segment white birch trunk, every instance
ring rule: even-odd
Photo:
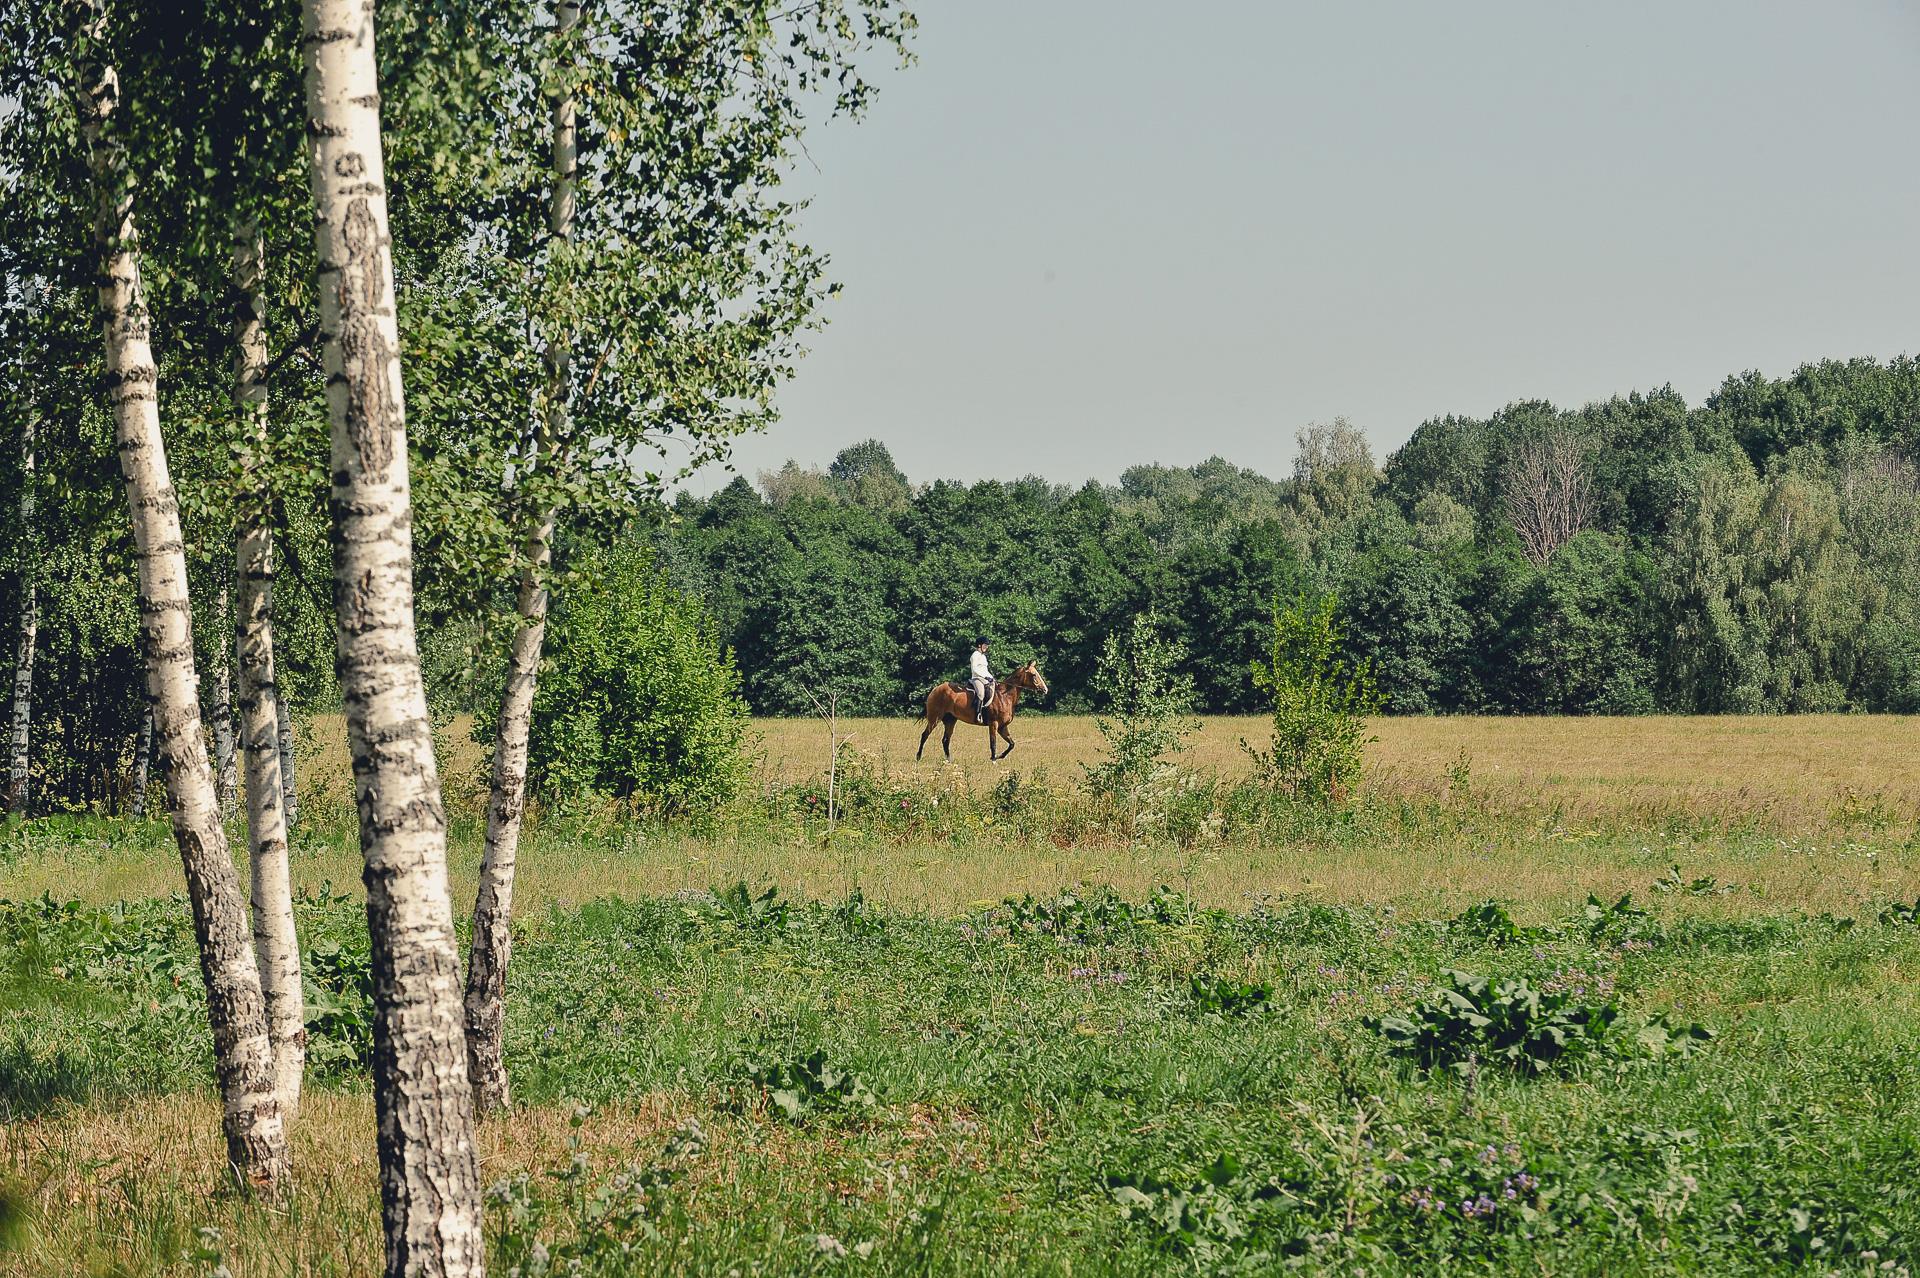
[[[152,729],[162,755],[170,812],[191,903],[208,1003],[229,1163],[242,1184],[270,1191],[287,1169],[284,1127],[272,1084],[271,1053],[259,981],[248,940],[245,908],[221,823],[200,720],[186,568],[178,511],[159,426],[157,384],[125,151],[112,128],[120,91],[114,67],[88,59],[78,97],[94,188],[99,304],[117,449],[129,500],[138,566],[140,612]],[[105,8],[96,1],[87,11],[89,48],[102,48]]]
[[[307,1036],[297,934],[293,915],[281,762],[279,699],[275,675],[272,605],[274,550],[264,485],[242,518],[235,547],[236,608],[235,631],[247,813],[253,938],[272,1044],[276,1093],[287,1121],[297,1112],[303,1080]],[[267,436],[266,348],[263,301],[264,249],[256,222],[236,228],[231,274],[235,341],[234,398],[243,431],[253,448],[264,446]]]
[[[484,1113],[508,1104],[509,1090],[503,1051],[505,981],[511,952],[511,909],[518,842],[525,805],[531,710],[537,687],[549,599],[545,578],[550,565],[555,513],[550,509],[538,513],[525,541],[516,598],[518,620],[512,643],[493,759],[485,847],[474,914],[465,999],[465,1020],[468,1062],[477,1111]],[[577,158],[576,103],[569,88],[556,97],[551,114],[551,149],[554,183],[550,213],[550,233],[556,249],[571,238],[575,211]],[[551,334],[546,350],[547,382],[544,431],[549,452],[567,428],[571,333]],[[575,0],[559,0],[555,7],[556,41],[564,45],[579,23],[581,8]],[[526,474],[541,461],[537,442],[526,460]]]
[[[445,863],[446,826],[414,631],[408,458],[381,138],[372,0],[303,0],[303,39],[321,312],[331,433],[331,512],[338,670],[345,705],[364,860],[374,988],[374,1076],[386,1257],[389,1278],[463,1278],[484,1273],[480,1193],[462,1022],[460,974]]]
[[[32,707],[32,676],[37,647],[38,612],[37,589],[37,565],[33,551],[38,542],[34,537],[36,461],[36,420],[30,413],[23,430],[21,519],[28,552],[23,565],[21,622],[13,680],[7,786],[0,800],[0,811],[26,814],[30,801],[29,771]]]
[[[297,820],[298,810],[295,771],[296,737],[287,700],[278,695],[276,683],[275,713],[276,717],[276,743],[280,759],[280,774],[282,789],[282,807],[284,824],[290,829]]]
[[[503,1052],[505,980],[511,952],[511,910],[518,839],[524,810],[531,713],[543,643],[549,597],[544,578],[551,561],[552,515],[528,539],[517,591],[518,624],[513,637],[492,768],[485,847],[475,908],[465,999],[466,1046],[476,1108],[481,1114],[508,1104],[509,1092]]]
[[[143,712],[141,729],[137,741],[134,759],[130,811],[133,818],[137,820],[144,819],[146,815],[147,795],[150,784],[149,772],[154,731],[154,716],[150,700]]]
[[[217,591],[214,607],[214,630],[219,638],[213,652],[214,664],[214,688],[210,710],[213,718],[214,762],[219,808],[223,816],[234,809],[237,790],[229,650],[224,640],[228,633],[231,601],[228,584],[223,578]]]

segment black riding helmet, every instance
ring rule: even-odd
[[[982,637],[976,639],[974,647],[983,647],[990,646],[988,639]]]

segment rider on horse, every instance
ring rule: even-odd
[[[984,711],[992,702],[995,681],[990,669],[987,656],[989,645],[987,638],[978,638],[970,658],[970,684],[974,699],[975,715],[981,723],[985,721]]]
[[[1015,746],[1010,727],[1024,691],[1043,696],[1049,689],[1036,661],[1030,660],[1009,672],[1006,689],[998,689],[987,658],[988,644],[984,638],[977,640],[970,656],[968,681],[940,681],[928,693],[924,704],[923,729],[915,759],[922,756],[927,740],[937,726],[944,726],[942,754],[950,759],[951,733],[958,722],[987,727],[990,761],[1004,757]],[[1006,752],[999,751],[998,742],[1005,742]]]

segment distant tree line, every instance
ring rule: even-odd
[[[1776,380],[1752,372],[1728,379],[1698,407],[1668,388],[1567,410],[1539,401],[1516,402],[1487,418],[1436,417],[1378,467],[1359,431],[1343,420],[1302,430],[1293,475],[1274,480],[1216,458],[1190,468],[1136,465],[1114,485],[1062,486],[1034,477],[913,485],[877,441],[846,448],[825,471],[793,464],[702,498],[681,494],[656,550],[673,582],[704,600],[735,653],[751,708],[766,715],[807,713],[806,687],[833,687],[852,713],[899,714],[960,667],[975,632],[991,637],[1000,664],[1037,656],[1055,692],[1052,709],[1086,710],[1102,643],[1150,610],[1180,644],[1201,710],[1257,712],[1252,663],[1264,658],[1274,598],[1330,590],[1338,597],[1349,657],[1371,660],[1385,708],[1394,713],[1721,713],[1920,710],[1920,362],[1823,361]]]

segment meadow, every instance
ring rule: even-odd
[[[591,809],[541,813],[524,846],[507,1049],[518,1105],[480,1133],[496,1274],[1075,1273],[1910,1273],[1920,1236],[1920,771],[1913,718],[1380,720],[1365,791],[1343,812],[1302,811],[1246,787],[1237,739],[1264,731],[1260,720],[1207,720],[1184,760],[1190,770],[1147,810],[1104,807],[1076,785],[1098,742],[1088,719],[1023,715],[1012,760],[989,766],[978,733],[956,733],[956,767],[911,761],[918,728],[903,720],[845,722],[844,809],[828,837],[821,723],[760,722],[756,783],[732,813],[698,827],[661,826]],[[165,826],[89,817],[0,826],[0,1274],[346,1274],[372,1271],[379,1255],[366,1018],[366,937],[335,725],[320,720],[302,743],[306,798],[293,852],[314,1039],[310,1095],[295,1126],[296,1181],[284,1204],[254,1204],[219,1191],[217,1118],[193,947]],[[476,751],[457,722],[445,730],[456,902],[470,901],[480,833]]]

